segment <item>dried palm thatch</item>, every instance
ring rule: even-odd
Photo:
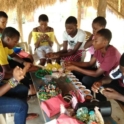
[[[14,8],[18,7],[16,8],[21,7],[22,13],[23,14],[28,15],[29,14],[37,8],[41,6],[42,7],[49,6],[47,5],[52,5],[58,0],[0,0],[0,10],[2,10],[6,11],[16,9]],[[66,1],[64,0],[60,0],[60,2]]]
[[[82,3],[83,5],[88,7],[89,6],[94,6],[92,7],[97,8],[98,4],[98,0],[82,0]]]
[[[124,0],[106,0],[107,3],[107,7],[112,10],[115,14],[123,18],[124,18],[124,6],[123,8],[124,4]],[[92,6],[97,9],[98,9],[99,2],[102,2],[102,0],[82,0],[83,5],[84,5],[88,7],[88,6]]]

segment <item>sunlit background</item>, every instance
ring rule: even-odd
[[[28,36],[30,32],[34,27],[38,26],[38,16],[41,14],[47,14],[49,18],[49,26],[53,27],[55,32],[55,34],[60,44],[61,42],[62,44],[62,36],[63,32],[65,29],[65,21],[67,17],[71,15],[77,17],[77,0],[68,0],[65,2],[61,2],[63,3],[57,2],[52,6],[48,6],[44,8],[39,8],[32,13],[29,17],[24,16],[23,19],[23,29],[24,41],[28,41]],[[121,19],[116,16],[113,12],[107,9],[106,14],[107,25],[106,27],[110,29],[112,32],[113,38],[112,36],[111,44],[115,46],[121,53],[124,51],[124,19]],[[95,9],[91,7],[85,8],[82,5],[82,13],[81,18],[82,16],[81,25],[81,29],[92,32],[92,26],[91,28],[92,21],[96,16],[96,10],[93,10]],[[12,26],[16,28],[17,28],[17,24],[16,15],[14,12],[10,12],[9,14],[8,12],[9,18],[7,27],[8,26]],[[56,45],[54,45],[55,50],[56,49]]]

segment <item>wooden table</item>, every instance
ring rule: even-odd
[[[72,83],[71,82],[69,83],[66,82],[66,77],[62,77],[58,79],[54,79],[54,80],[57,84],[60,89],[62,90],[62,94],[66,94],[70,92],[69,91],[73,90],[77,90],[76,89]],[[34,72],[33,72],[31,73],[30,73],[32,81],[33,81],[34,86],[36,90],[37,92],[38,90],[40,85],[41,86],[45,84],[41,79],[40,79],[36,77]],[[58,117],[58,115],[55,116],[51,118],[48,117],[42,109],[41,108],[41,112],[43,116],[44,120],[44,122],[47,122],[53,119]],[[39,106],[41,102],[38,98],[39,104]]]
[[[112,117],[117,123],[118,124],[124,124],[124,113],[121,108],[118,104],[118,103],[113,100],[111,101],[112,107]],[[62,91],[62,94],[70,93],[68,92],[72,90],[76,90],[76,89],[72,83],[67,83],[66,81],[66,77],[62,77],[58,79],[54,79],[55,82],[56,80],[57,84]],[[41,79],[37,78],[33,72],[31,73],[30,73],[34,86],[36,90],[37,92],[39,87],[40,86],[45,84]],[[49,121],[53,119],[58,117],[59,115],[59,114],[51,118],[48,117],[42,109],[41,108],[41,113],[44,119],[44,123]],[[109,120],[109,118],[105,118],[106,121],[105,124],[117,124],[113,122],[114,123],[110,123]],[[39,104],[39,106],[41,102],[38,98]]]

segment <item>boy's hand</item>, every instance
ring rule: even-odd
[[[71,61],[67,61],[66,60],[65,65],[68,66],[72,65]]]
[[[53,58],[52,57],[54,53],[48,53],[44,56],[46,57],[49,58]]]
[[[21,68],[17,66],[16,66],[13,71],[13,77],[19,82],[22,78],[23,80],[24,76],[22,68]]]
[[[71,71],[76,70],[76,66],[72,65],[68,65],[70,66],[66,65],[65,67],[67,71],[68,70]]]
[[[95,82],[92,86],[91,88],[93,92],[98,93],[98,91],[100,87],[100,86],[103,84],[99,82]]]
[[[23,62],[23,65],[27,68],[29,68],[33,65],[31,63],[27,62]]]
[[[26,74],[26,72],[37,71],[39,68],[38,67],[33,65],[33,64],[28,62],[24,62],[24,66],[25,66],[23,69],[23,73]]]
[[[49,41],[50,39],[50,38],[47,34],[43,34],[43,40],[45,40]]]
[[[55,59],[60,58],[60,55],[57,53],[50,53],[46,54],[47,59],[48,58]]]
[[[32,65],[28,70],[28,72],[36,71],[40,68],[39,67]]]
[[[39,41],[43,41],[44,39],[43,35],[41,33],[39,36],[38,34],[38,39]]]
[[[107,88],[102,92],[105,97],[112,99],[117,99],[117,101],[119,97],[122,96],[122,95],[113,89],[109,88]]]

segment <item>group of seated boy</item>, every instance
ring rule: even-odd
[[[121,55],[120,53],[114,46],[110,45],[111,37],[112,39],[112,34],[110,30],[105,28],[106,24],[106,19],[100,16],[95,18],[92,23],[93,32],[89,39],[86,42],[86,32],[81,29],[77,29],[77,19],[72,16],[68,17],[65,22],[65,30],[63,34],[63,49],[55,53],[52,48],[54,41],[59,45],[60,45],[56,39],[54,32],[54,29],[48,26],[49,19],[47,15],[43,14],[38,18],[39,26],[33,29],[30,34],[30,37],[33,37],[35,47],[35,51],[40,61],[40,64],[44,66],[46,62],[49,63],[54,59],[58,63],[60,63],[60,60],[64,60],[66,69],[72,71],[75,75],[82,83],[87,88],[100,95],[99,89],[102,85],[105,88],[101,95],[103,96],[124,102],[124,83],[123,85],[124,79],[124,54]],[[8,17],[6,13],[0,10],[0,38],[1,36],[0,43],[0,63],[1,67],[0,78],[1,81],[0,86],[0,113],[15,113],[14,120],[15,124],[25,124],[27,119],[33,119],[39,116],[38,114],[32,113],[27,114],[28,110],[27,99],[29,90],[35,96],[35,91],[31,80],[28,72],[37,70],[39,69],[32,64],[32,60],[28,59],[22,59],[15,53],[13,49],[19,43],[20,33],[14,28],[10,27],[6,27]],[[89,62],[85,62],[81,61],[82,55],[87,48],[91,54],[91,58]],[[101,97],[100,101],[104,99],[104,97]]]

